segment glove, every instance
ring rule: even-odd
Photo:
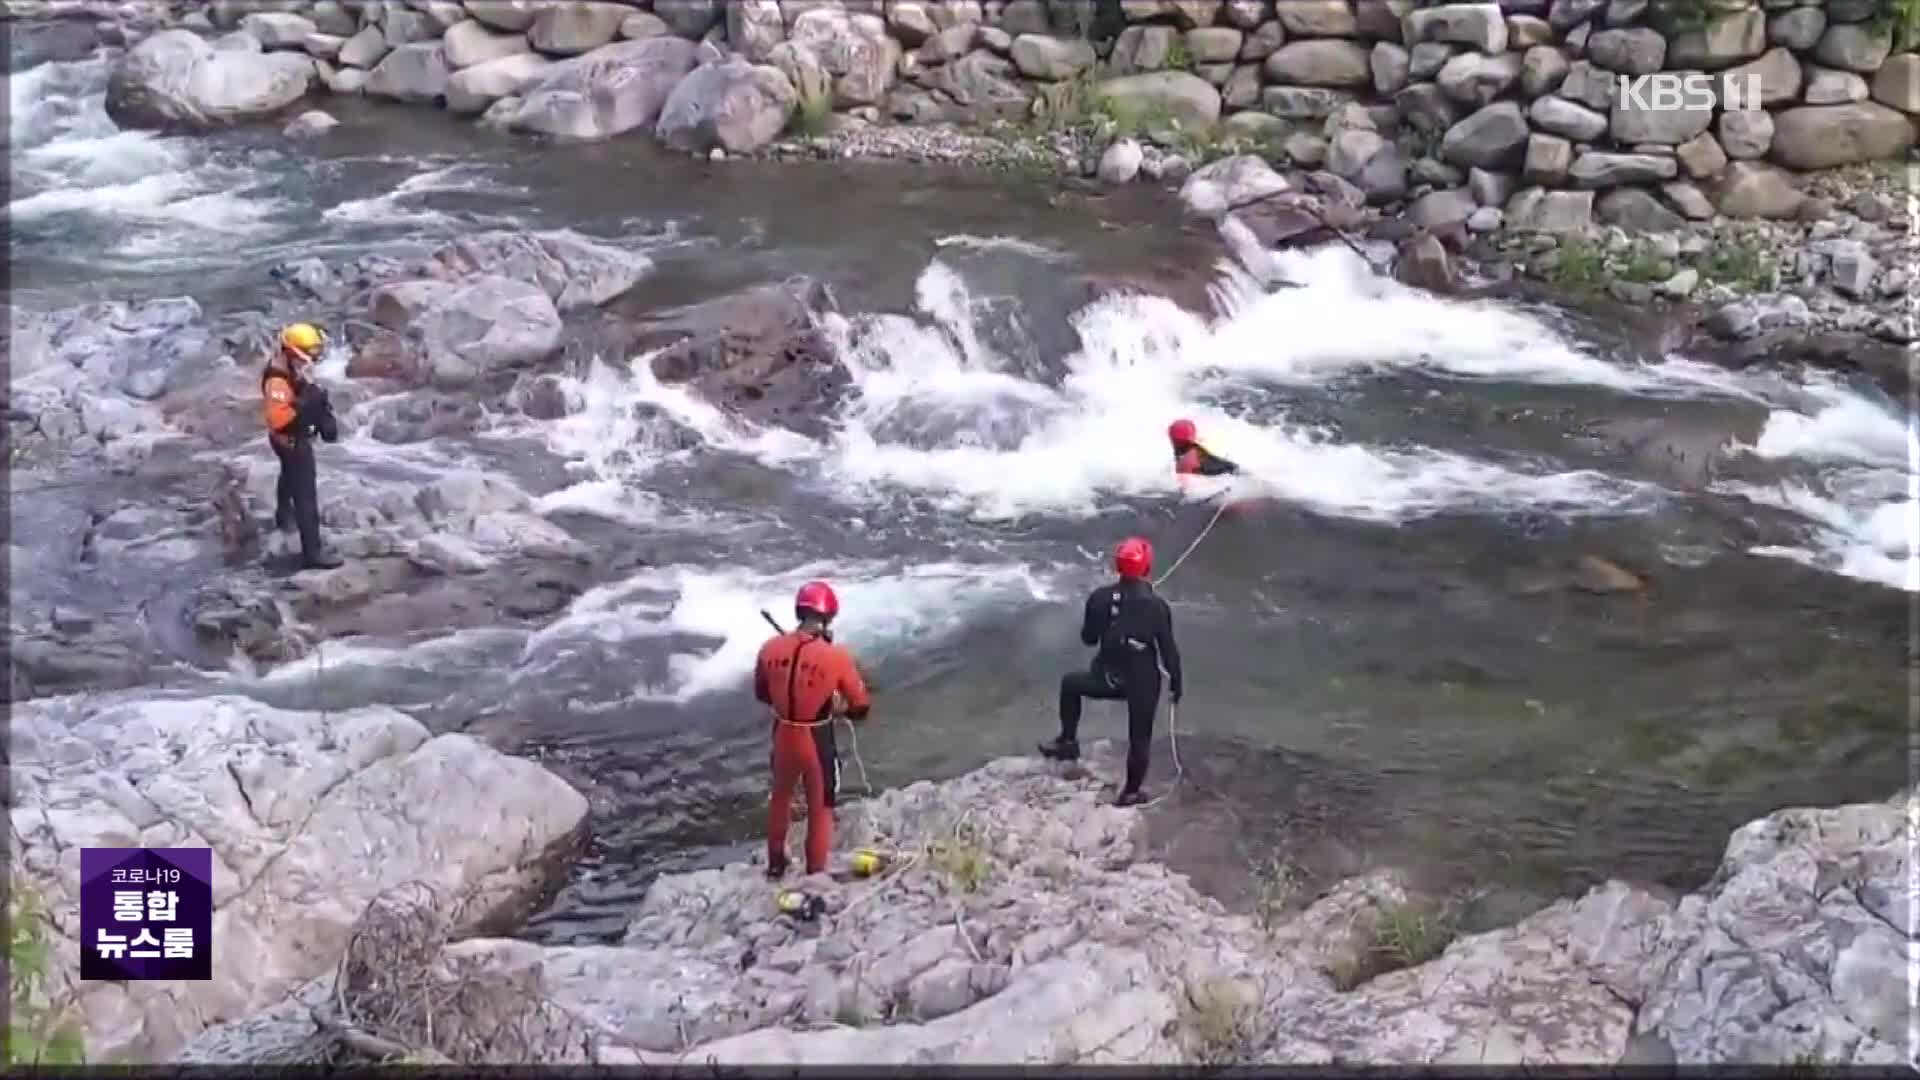
[[[1174,705],[1178,705],[1181,701],[1183,694],[1183,688],[1179,686],[1175,686],[1170,689],[1170,702]]]

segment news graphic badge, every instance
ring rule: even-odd
[[[82,848],[80,898],[82,951],[80,976],[85,980],[211,980],[212,854],[210,848]]]

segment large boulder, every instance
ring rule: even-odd
[[[728,44],[752,63],[766,63],[773,49],[786,40],[786,24],[778,0],[736,0],[726,6],[726,37]]]
[[[1742,10],[1716,13],[1709,16],[1702,27],[1677,34],[1667,46],[1666,65],[1678,69],[1719,70],[1760,55],[1767,48],[1766,13],[1757,6]]]
[[[1674,157],[1651,154],[1622,154],[1590,151],[1577,156],[1569,171],[1569,179],[1579,188],[1602,188],[1672,179],[1678,174],[1678,164]]]
[[[656,139],[678,150],[704,152],[714,148],[737,154],[753,153],[776,138],[786,125],[798,99],[792,82],[776,67],[751,64],[740,56],[726,62],[705,65],[681,80],[668,97],[655,128]]]
[[[463,0],[463,6],[471,17],[493,29],[513,33],[522,33],[530,29],[539,13],[551,4],[552,0]]]
[[[1282,84],[1314,87],[1363,88],[1371,85],[1372,76],[1368,50],[1357,43],[1342,39],[1313,39],[1292,42],[1275,51],[1264,62],[1265,73],[1269,81]]]
[[[477,20],[468,19],[448,29],[442,39],[447,63],[453,69],[460,70],[530,51],[530,46],[525,35],[500,33],[491,30]]]
[[[1722,176],[1708,193],[1720,213],[1733,218],[1790,220],[1796,217],[1807,197],[1796,188],[1790,176],[1779,168],[1759,162],[1737,161],[1727,166]]]
[[[1050,35],[1026,34],[1014,39],[1011,56],[1019,70],[1028,77],[1045,81],[1058,81],[1072,78],[1091,68],[1097,59],[1092,43],[1083,39],[1059,37]]]
[[[314,22],[300,15],[288,12],[274,12],[262,11],[247,15],[241,20],[239,29],[257,40],[265,49],[290,49],[302,47],[307,37],[317,32],[318,28]]]
[[[1522,66],[1522,55],[1509,53],[1491,57],[1469,52],[1451,58],[1436,75],[1436,82],[1449,98],[1466,107],[1476,108],[1490,103],[1504,94],[1520,77]]]
[[[1610,132],[1614,141],[1624,145],[1653,143],[1676,146],[1695,137],[1710,126],[1715,112],[1715,100],[1700,101],[1688,96],[1678,106],[1657,105],[1650,99],[1642,100],[1620,93],[1612,103],[1610,113]],[[1691,73],[1675,72],[1683,78]]]
[[[1845,23],[1828,26],[1814,51],[1813,59],[1824,66],[1864,74],[1874,74],[1887,59],[1892,45],[1891,33],[1887,27],[1871,23]]]
[[[537,285],[507,277],[483,276],[458,284],[430,281],[392,283],[375,291],[372,311],[377,324],[403,335],[416,352],[418,379],[439,388],[458,389],[492,374],[541,361],[559,351],[562,322],[550,295]]]
[[[378,25],[369,25],[362,28],[344,42],[336,57],[339,63],[357,69],[370,70],[387,54],[389,47],[383,32]]]
[[[1094,99],[1108,103],[1110,108],[1138,116],[1164,116],[1189,132],[1209,128],[1219,120],[1222,107],[1221,95],[1213,86],[1194,74],[1182,71],[1162,71],[1125,76],[1100,82],[1093,89]]]
[[[1608,126],[1607,117],[1560,97],[1548,96],[1537,99],[1527,111],[1533,125],[1540,130],[1565,137],[1577,142],[1592,142],[1606,133]]]
[[[452,72],[447,63],[444,47],[436,42],[403,45],[393,50],[369,73],[365,91],[368,95],[412,103],[435,103],[444,99]]]
[[[509,757],[464,734],[433,735],[407,715],[385,707],[309,712],[281,710],[241,697],[198,698],[87,694],[12,704],[9,743],[13,809],[12,881],[34,885],[51,914],[50,991],[76,996],[89,1061],[165,1061],[208,1025],[246,1018],[333,971],[366,904],[387,890],[418,883],[463,935],[493,924],[536,902],[580,837],[588,812],[586,799],[530,760]],[[212,979],[196,983],[80,982],[78,968],[79,853],[83,847],[211,847],[213,854]]]
[[[623,21],[631,11],[627,6],[605,0],[569,0],[540,10],[526,35],[532,47],[543,53],[556,56],[577,56],[613,42],[618,35]]]
[[[613,44],[556,65],[524,92],[521,104],[506,123],[512,129],[580,140],[600,140],[654,124],[673,87],[694,68],[699,45],[673,36]]]
[[[1442,139],[1440,155],[1446,162],[1464,168],[1475,167],[1492,170],[1503,170],[1517,165],[1524,152],[1531,131],[1519,105],[1509,101],[1485,106],[1451,127]]]
[[[1912,115],[1920,114],[1920,54],[1909,52],[1890,57],[1875,76],[1872,86],[1872,100]]]
[[[1288,181],[1256,155],[1237,155],[1210,163],[1197,170],[1184,181],[1179,197],[1189,213],[1204,217],[1216,217],[1238,207],[1263,200],[1289,190]]]
[[[1402,19],[1404,43],[1412,47],[1429,41],[1465,45],[1488,55],[1497,55],[1508,50],[1508,29],[1501,5],[1493,3],[1443,4],[1408,12]]]
[[[880,16],[825,7],[805,11],[795,19],[788,35],[790,42],[806,49],[834,79],[834,102],[837,109],[881,103],[894,83],[900,58],[900,45],[886,33],[885,21]]]
[[[186,30],[163,30],[143,40],[113,63],[104,103],[109,116],[123,128],[204,129],[275,115],[306,97],[317,72],[312,58],[293,52],[260,53],[217,49],[198,36]]]
[[[1853,104],[1791,108],[1774,115],[1774,133],[1769,156],[1777,164],[1804,171],[1891,158],[1900,155],[1913,145],[1915,134],[1908,116],[1872,101]]]
[[[1509,230],[1522,233],[1535,232],[1558,234],[1579,233],[1591,225],[1595,198],[1594,191],[1547,191],[1537,187],[1530,187],[1515,193],[1505,207],[1505,224]]]
[[[484,112],[499,99],[520,94],[543,78],[554,62],[531,52],[521,52],[471,66],[455,72],[448,80],[445,93],[447,110],[456,115],[477,115]]]
[[[1752,77],[1759,77],[1759,100],[1755,102],[1742,100],[1737,103],[1741,109],[1772,107],[1799,99],[1803,80],[1802,66],[1787,48],[1775,48],[1769,50],[1757,59],[1722,72],[1720,76],[1722,104],[1729,104],[1735,93],[1747,97]]]
[[[1667,43],[1659,32],[1647,28],[1605,30],[1592,35],[1587,45],[1587,56],[1596,66],[1612,72],[1634,75],[1647,74],[1661,70],[1666,57]]]

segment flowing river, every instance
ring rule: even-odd
[[[1177,721],[1186,810],[1154,827],[1176,866],[1291,857],[1326,875],[1393,863],[1540,899],[1610,875],[1692,888],[1712,870],[1729,828],[1780,805],[1881,799],[1906,777],[1908,607],[1919,587],[1914,416],[1876,389],[1811,370],[1727,370],[1651,349],[1616,319],[1520,301],[1445,300],[1383,280],[1344,246],[1279,257],[1298,288],[1269,291],[1202,261],[1221,314],[1206,320],[1156,297],[1088,300],[1079,275],[1142,273],[1195,256],[1200,231],[1164,192],[1068,193],[1035,180],[876,164],[701,162],[657,154],[639,138],[586,147],[542,146],[405,107],[334,101],[342,126],[318,142],[292,144],[269,127],[193,138],[118,131],[103,112],[107,55],[31,63],[16,41],[10,78],[12,303],[29,309],[190,294],[211,314],[268,309],[269,268],[288,259],[413,251],[477,229],[565,228],[647,251],[659,269],[625,304],[638,312],[804,273],[830,283],[846,316],[831,326],[855,389],[820,439],[742,424],[619,355],[582,359],[567,369],[576,409],[554,422],[503,416],[474,434],[392,446],[366,434],[364,393],[345,418],[354,433],[321,453],[321,483],[404,481],[458,467],[506,475],[575,538],[635,556],[534,631],[473,624],[452,634],[353,638],[269,672],[166,668],[170,687],[335,710],[380,702],[548,761],[592,797],[594,840],[563,893],[525,932],[551,942],[605,939],[658,870],[738,856],[758,841],[765,795],[766,721],[745,687],[754,651],[800,581],[826,576],[843,598],[839,635],[865,663],[879,703],[846,776],[879,787],[956,774],[1051,737],[1057,677],[1086,659],[1075,637],[1081,600],[1121,536],[1148,535],[1164,569],[1211,521],[1214,504],[1173,484],[1163,428],[1188,415],[1271,499],[1221,519],[1168,582],[1190,685]],[[12,477],[14,611],[51,600],[114,620],[225,573],[211,540],[154,569],[81,565],[68,543],[85,507],[205,495],[205,463],[266,451],[254,436],[194,446],[199,489],[173,476]],[[1644,573],[1646,589],[1596,596],[1569,583],[1585,555]],[[1675,461],[1673,447],[1717,444],[1733,440],[1710,473]],[[1091,705],[1086,736],[1124,735],[1117,707]],[[1164,791],[1174,775],[1164,712],[1152,784]]]

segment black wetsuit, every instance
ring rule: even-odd
[[[1124,579],[1091,592],[1086,601],[1081,638],[1086,645],[1099,646],[1088,671],[1067,673],[1061,680],[1059,704],[1061,744],[1076,744],[1083,698],[1127,701],[1129,746],[1124,793],[1137,792],[1145,780],[1163,669],[1169,682],[1171,700],[1177,704],[1183,692],[1183,671],[1173,631],[1171,609],[1144,579]]]
[[[1196,443],[1175,446],[1176,472],[1185,475],[1217,476],[1238,474],[1240,470],[1236,463],[1213,454]]]

